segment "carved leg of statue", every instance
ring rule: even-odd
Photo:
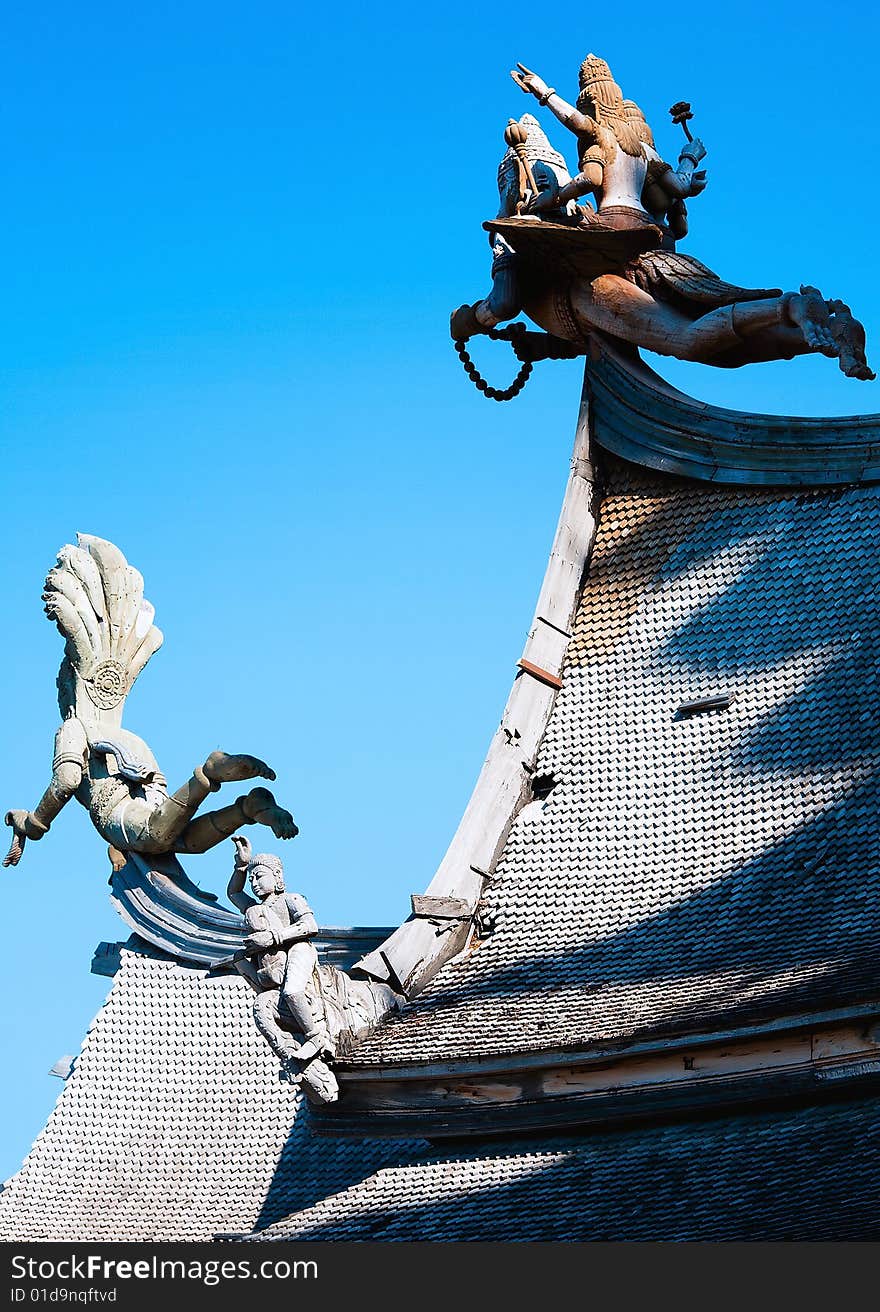
[[[317,965],[317,952],[309,941],[292,944],[288,951],[284,978],[281,990],[281,1014],[290,1018],[296,1032],[302,1036],[302,1044],[298,1058],[303,1061],[324,1053],[332,1055],[332,1047],[327,1030],[306,992]]]
[[[172,851],[192,854],[204,852],[231,836],[242,826],[255,823],[267,825],[280,840],[296,837],[298,829],[290,812],[278,805],[272,793],[264,788],[256,788],[226,807],[202,815],[188,823],[173,843]]]
[[[786,358],[796,354],[816,352],[838,360],[839,367],[847,376],[869,381],[875,377],[866,361],[864,328],[842,301],[827,301],[816,287],[802,285],[799,293],[787,293],[776,302],[782,309],[782,321],[768,331],[759,313],[750,318],[749,312],[752,305],[763,306],[766,302],[741,302],[734,306],[734,327],[747,344],[750,340],[760,352],[759,358],[784,354]]]
[[[781,299],[787,313],[787,318],[801,333],[808,349],[833,358],[840,353],[830,329],[830,319],[827,304],[818,289],[808,286],[802,286],[799,294],[788,294]],[[748,307],[741,305],[735,307],[735,320],[742,335],[748,335],[747,321],[742,312]]]
[[[579,280],[572,285],[570,300],[578,324],[584,331],[594,328],[648,349],[685,359],[702,360],[739,342],[730,306],[693,321],[679,309],[657,300],[647,292],[620,276],[608,273],[589,281]],[[767,322],[778,321],[775,306]]]
[[[260,777],[275,779],[275,773],[261,759],[245,754],[230,754],[214,751],[202,766],[196,767],[190,779],[174,793],[158,802],[153,799],[133,798],[125,804],[118,818],[104,835],[110,845],[122,852],[132,850],[147,853],[160,853],[174,850],[184,834],[193,828],[191,823],[198,808],[211,792],[217,791],[224,782]],[[278,831],[293,822],[289,814],[278,808],[272,795],[266,789],[257,789],[251,794],[252,806],[259,806],[261,822],[271,824],[278,838],[294,835]],[[207,828],[198,832],[200,837],[213,834],[209,847],[231,834],[238,823],[247,823],[249,811],[236,810],[232,830]],[[182,851],[205,851],[206,846],[183,846]],[[258,817],[252,813],[251,822]]]
[[[310,1059],[304,1046],[296,1043],[292,1035],[281,1026],[279,1009],[281,996],[280,989],[261,992],[254,1001],[254,1016],[257,1027],[292,1077],[301,1083],[310,1097],[321,1102],[332,1102],[338,1098],[338,1084],[332,1071],[326,1063],[316,1057]]]
[[[846,375],[863,380],[871,380],[877,376],[868,366],[865,349],[866,337],[863,325],[853,316],[849,306],[839,300],[831,300],[826,303],[830,316],[829,324],[830,330],[838,345],[840,367]]]
[[[338,1100],[339,1092],[339,1086],[334,1074],[327,1064],[319,1059],[311,1061],[300,1076],[301,1083],[310,1099],[317,1102],[330,1103]]]
[[[736,303],[716,308],[693,320],[673,305],[666,304],[618,275],[610,274],[573,284],[570,303],[581,326],[595,328],[662,354],[709,364],[728,355],[742,355],[739,361],[787,358],[813,351],[838,358],[842,370],[850,375],[865,378],[873,377],[864,359],[862,326],[841,312],[837,325],[829,312],[829,305],[815,288],[804,286],[799,293],[787,293],[780,297]]]
[[[253,1013],[257,1027],[279,1059],[285,1062],[295,1059],[300,1046],[295,1040],[292,1034],[281,1026],[279,1017],[280,989],[269,989],[258,994],[253,1003]]]

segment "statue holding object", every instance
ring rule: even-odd
[[[163,642],[163,635],[153,623],[154,609],[144,597],[143,579],[113,543],[80,533],[76,545],[64,545],[46,579],[43,596],[47,616],[55,621],[66,643],[57,683],[62,723],[55,736],[52,776],[49,786],[34,811],[10,810],[5,817],[14,834],[4,866],[15,866],[20,861],[27,839],[39,840],[72,796],[88,810],[94,826],[108,844],[114,869],[122,869],[127,851],[149,855],[205,852],[247,824],[265,823],[279,839],[293,838],[298,831],[293,818],[265,787],[255,787],[226,807],[196,816],[200,804],[224,783],[263,778],[274,781],[275,774],[264,761],[250,755],[213,751],[179,790],[169,794],[166,781],[150,748],[140,737],[121,727],[125,698],[138,675]]]
[[[802,286],[799,292],[743,288],[724,281],[693,257],[676,252],[675,242],[687,233],[686,200],[703,192],[706,172],[698,167],[707,152],[701,140],[691,138],[685,123],[691,108],[681,102],[673,107],[673,120],[684,124],[687,140],[674,169],[655,150],[653,134],[637,104],[625,99],[606,62],[591,54],[581,65],[579,94],[574,107],[522,63],[510,74],[521,90],[531,95],[576,136],[579,171],[571,178],[531,115],[522,118],[535,186],[523,187],[512,204],[509,178],[517,154],[510,144],[498,176],[502,200],[498,218],[486,224],[494,243],[493,290],[482,302],[460,308],[452,315],[451,332],[458,346],[480,331],[495,335],[495,325],[523,311],[554,338],[577,344],[585,353],[591,334],[598,332],[665,355],[725,367],[816,352],[835,358],[845,375],[867,381],[875,377],[866,361],[864,329],[841,300],[826,300],[815,287]],[[589,194],[596,200],[595,210],[579,202]]]
[[[241,959],[236,965],[259,992],[254,1007],[255,1023],[284,1063],[295,1064],[313,1094],[321,1101],[335,1101],[339,1089],[331,1070],[321,1058],[333,1052],[327,1027],[306,991],[318,966],[317,952],[311,940],[318,934],[318,925],[306,900],[301,894],[286,892],[281,859],[271,854],[253,855],[248,839],[237,835],[232,840],[236,848],[234,868],[226,891],[230,901],[244,913],[248,928]],[[281,1024],[282,1008],[290,1024],[290,1030]],[[248,878],[254,898],[243,891]],[[299,1035],[300,1042],[295,1042],[292,1031]]]
[[[380,1020],[404,1001],[389,986],[370,980],[356,980],[332,965],[320,965],[312,939],[319,933],[317,922],[303,894],[286,892],[282,861],[273,854],[253,854],[249,840],[238,835],[232,839],[237,851],[227,891],[230,901],[244,914],[248,930],[243,949],[226,964],[234,964],[258,993],[253,1006],[256,1025],[282,1063],[283,1071],[292,1082],[301,1083],[312,1102],[332,1102],[338,1100],[338,1084],[328,1061],[351,1050]],[[246,879],[254,896],[243,892]]]
[[[282,863],[274,854],[252,855],[249,841],[236,832],[244,825],[264,824],[281,840],[299,833],[293,817],[264,786],[253,788],[226,807],[196,815],[201,803],[224,783],[276,776],[264,761],[250,755],[212,752],[181,788],[171,794],[148,744],[121,726],[124,701],[135,679],[163,642],[140,575],[111,542],[80,533],[76,545],[63,546],[44,586],[45,611],[65,637],[65,655],[57,678],[62,723],[56,735],[51,783],[34,811],[12,810],[5,817],[14,834],[4,866],[18,865],[28,839],[40,840],[64,805],[74,796],[89,812],[93,824],[109,846],[116,904],[125,916],[130,885],[139,909],[133,928],[174,955],[174,926],[190,917],[197,936],[207,940],[213,968],[236,968],[259,993],[254,1006],[255,1021],[290,1076],[317,1102],[337,1099],[339,1087],[326,1059],[347,1051],[403,1001],[383,982],[355,979],[332,966],[319,964],[313,940],[319,928],[304,897],[285,892]],[[207,927],[197,918],[215,898],[191,885],[173,854],[202,852],[233,836],[237,856],[227,892],[244,919],[213,907]],[[241,944],[242,949],[222,958],[211,947],[210,936],[219,932]],[[248,876],[254,898],[243,891]]]

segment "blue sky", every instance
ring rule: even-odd
[[[534,108],[507,76],[520,59],[573,98],[579,62],[590,49],[608,58],[626,94],[642,104],[664,154],[675,158],[682,139],[666,108],[686,97],[708,149],[709,188],[692,205],[688,250],[733,281],[791,288],[806,280],[853,304],[880,356],[880,295],[873,257],[877,196],[874,87],[879,18],[866,6],[775,3],[663,8],[640,1],[595,10],[527,4],[411,6],[185,3],[124,7],[12,4],[3,43],[5,287],[0,322],[5,480],[2,807],[35,805],[50,775],[60,637],[41,613],[40,586],[58,548],[79,530],[114,539],[143,573],[167,641],[132,693],[125,723],[149,740],[173,786],[214,747],[260,753],[278,769],[277,796],[292,807],[303,832],[284,849],[290,885],[304,889],[324,924],[398,923],[432,874],[465,804],[508,691],[544,568],[566,475],[581,379],[577,363],[539,366],[524,394],[509,406],[486,402],[466,381],[446,335],[449,309],[488,290],[488,249],[479,223],[495,210],[494,177],[507,118]],[[9,934],[2,960],[0,1179],[14,1172],[62,1086],[47,1070],[62,1053],[75,1053],[109,983],[88,973],[94,945],[128,935],[107,900],[105,849],[75,802],[14,872],[3,872]],[[662,361],[662,374],[694,395],[740,408],[810,414],[880,411],[880,393],[818,358],[730,373]],[[188,863],[191,875],[220,892],[231,860],[225,849]],[[507,350],[481,342],[475,354],[494,382],[513,376]],[[572,158],[572,140],[548,117],[551,139]]]

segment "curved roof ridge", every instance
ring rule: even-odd
[[[821,485],[880,481],[880,414],[822,418],[755,414],[701,402],[674,388],[648,367],[635,350],[629,352],[607,338],[597,336],[597,350],[587,369],[592,406],[593,435],[600,446],[629,461],[651,469],[718,483],[799,487]]]

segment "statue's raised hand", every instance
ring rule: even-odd
[[[701,139],[694,137],[680,153],[680,159],[689,159],[696,165],[706,156],[707,150]]]
[[[252,852],[250,840],[246,837],[242,835],[236,835],[230,838],[235,848],[234,864],[236,868],[242,868],[247,866],[251,858]]]
[[[517,68],[511,71],[511,77],[523,92],[533,95],[540,100],[549,94],[549,87],[538,75],[527,69],[524,64],[517,62]]]

